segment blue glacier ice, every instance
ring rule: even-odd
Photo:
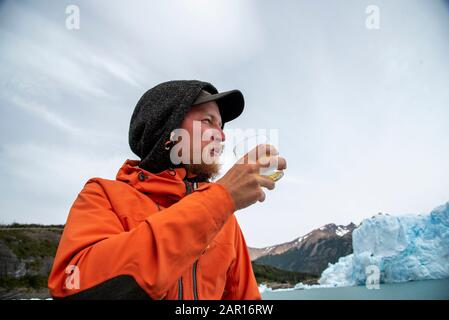
[[[375,266],[380,272],[380,283],[387,283],[402,282],[414,280],[437,279],[449,277],[449,202],[435,209],[428,215],[416,215],[394,216],[381,214],[362,221],[361,225],[353,231],[353,254],[340,258],[337,263],[329,265],[322,273],[319,283],[323,285],[344,286],[361,285],[366,283],[368,266]]]

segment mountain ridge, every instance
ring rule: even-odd
[[[290,271],[303,272],[314,274],[319,274],[327,267],[329,263],[334,263],[342,256],[352,253],[352,232],[357,226],[352,222],[347,225],[337,225],[333,223],[327,224],[291,241],[275,245],[262,248],[258,248],[248,247],[251,260],[255,262],[268,265]]]

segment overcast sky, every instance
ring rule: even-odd
[[[379,212],[394,214],[425,213],[449,200],[449,6],[446,1],[281,1],[224,1],[163,1],[29,1],[0,1],[0,223],[65,223],[71,205],[87,180],[95,176],[113,179],[125,159],[136,159],[128,147],[128,125],[135,104],[146,90],[161,82],[174,79],[198,79],[211,82],[220,90],[240,89],[245,96],[246,109],[240,118],[229,124],[227,128],[279,129],[279,150],[288,162],[288,170],[274,191],[268,192],[266,201],[236,213],[249,245],[259,247],[289,241],[327,223],[347,224],[356,223]],[[80,30],[66,28],[66,6],[76,4],[80,11]],[[379,9],[379,29],[367,29],[367,5],[376,5]]]

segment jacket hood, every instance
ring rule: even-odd
[[[140,161],[127,159],[119,170],[116,177],[117,181],[125,182],[140,192],[145,194],[151,196],[152,200],[166,208],[177,202],[192,190],[196,189],[201,186],[208,182],[202,182],[198,183],[194,181],[194,177],[191,178],[186,176],[186,169],[181,167],[172,169],[168,169],[158,173],[152,173],[140,167]]]
[[[159,173],[173,166],[170,161],[169,152],[164,147],[164,143],[169,140],[171,131],[179,127],[187,112],[202,90],[205,90],[213,94],[218,93],[217,89],[210,83],[196,80],[175,80],[162,83],[150,89],[141,97],[136,106],[130,121],[129,136],[129,144],[132,150],[141,160],[139,166],[147,171],[155,173]]]

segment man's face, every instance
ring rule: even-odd
[[[190,140],[190,163],[186,165],[189,172],[198,175],[202,178],[207,180],[214,177],[218,174],[219,168],[218,162],[222,149],[225,135],[222,129],[222,121],[218,106],[216,102],[212,101],[200,105],[192,106],[181,124],[181,128],[189,132]],[[212,161],[205,161],[205,156],[209,156]],[[195,159],[201,159],[200,163],[196,163]]]

